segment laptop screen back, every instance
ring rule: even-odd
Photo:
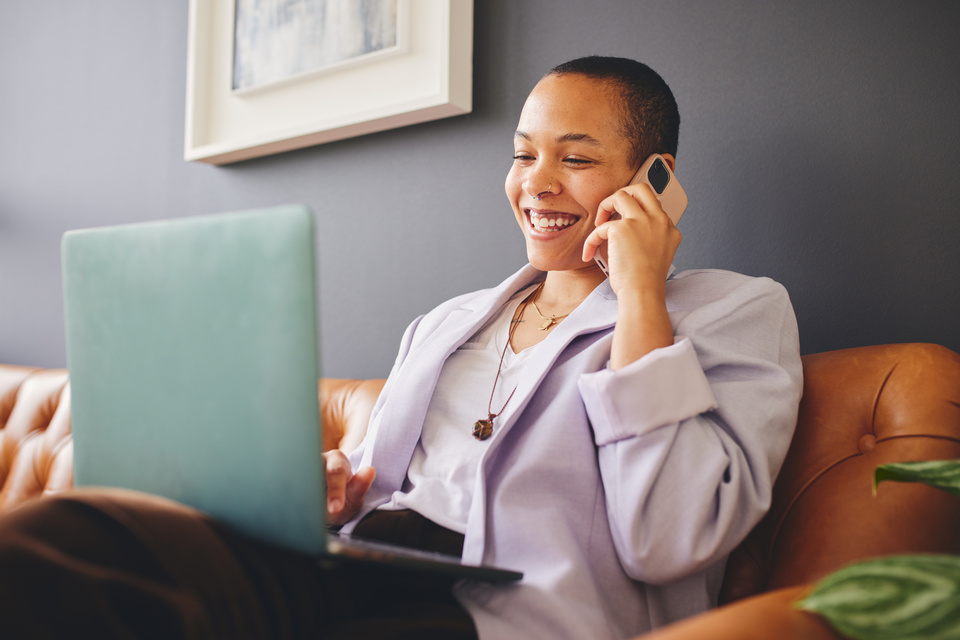
[[[319,376],[313,215],[303,206],[287,207],[68,232],[62,245],[67,357],[71,382],[76,484],[121,487],[165,496],[208,513],[251,536],[308,553],[323,551],[325,502],[317,394]]]

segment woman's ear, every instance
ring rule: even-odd
[[[671,154],[661,154],[664,160],[668,165],[671,171],[675,172],[675,157]]]

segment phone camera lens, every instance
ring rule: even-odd
[[[656,158],[647,174],[649,182],[658,195],[662,194],[666,187],[669,181],[669,173],[666,167],[660,158]]]

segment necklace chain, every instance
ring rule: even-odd
[[[520,307],[515,320],[512,320],[507,340],[502,351],[497,371],[488,404],[488,418],[476,421],[473,427],[472,435],[478,440],[486,440],[493,434],[493,420],[501,414],[509,403],[519,386],[514,387],[501,409],[496,413],[492,413],[492,403],[501,372],[506,352],[510,345],[515,332],[520,323],[528,305],[543,286],[542,282],[536,291],[525,299]]]

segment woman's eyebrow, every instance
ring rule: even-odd
[[[582,142],[594,146],[602,146],[602,142],[589,134],[581,133],[568,133],[558,137],[558,142]]]
[[[582,142],[594,146],[603,146],[599,139],[585,133],[566,133],[557,138],[557,143],[572,142]],[[530,141],[531,139],[530,135],[521,130],[517,130],[514,137]]]

